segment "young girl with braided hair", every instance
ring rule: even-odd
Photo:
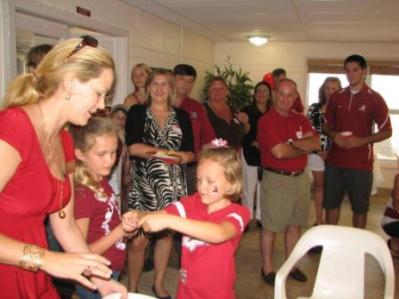
[[[74,175],[75,191],[75,204],[74,209],[77,224],[91,251],[102,255],[111,261],[112,278],[118,280],[121,272],[124,268],[126,257],[126,248],[125,239],[129,234],[125,231],[133,231],[138,224],[133,221],[126,226],[122,226],[120,209],[114,193],[108,182],[108,177],[114,165],[117,151],[117,131],[111,120],[99,117],[92,117],[86,126],[72,129],[75,146],[75,155],[77,159],[76,168]],[[77,285],[77,292],[81,298],[102,298],[98,292],[89,290]]]

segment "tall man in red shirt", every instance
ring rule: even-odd
[[[320,148],[319,138],[314,132],[309,122],[304,115],[292,110],[292,106],[298,95],[295,82],[289,79],[282,79],[279,84],[276,95],[276,100],[273,107],[259,119],[257,139],[259,144],[263,174],[261,185],[261,213],[262,229],[260,237],[263,262],[261,273],[264,280],[270,285],[274,285],[275,275],[272,259],[275,238],[277,233],[284,232],[286,258],[291,253],[300,236],[301,227],[307,225],[310,196],[310,184],[308,175],[304,172],[307,162],[308,153],[312,152]],[[296,280],[305,282],[308,278],[297,268],[289,274]]]
[[[173,72],[176,90],[176,97],[173,105],[184,110],[189,114],[193,131],[194,141],[194,149],[196,157],[197,157],[203,145],[208,144],[214,139],[216,138],[212,125],[211,125],[204,107],[197,101],[189,97],[195,82],[197,74],[196,70],[191,65],[183,64],[179,64],[174,67]],[[186,172],[188,195],[194,193],[196,188],[195,184],[196,180],[196,161],[187,165]]]
[[[373,143],[379,142],[390,137],[392,132],[388,108],[383,98],[364,82],[367,71],[367,61],[361,55],[351,55],[344,60],[344,69],[349,82],[349,86],[339,91],[331,97],[326,109],[326,132],[334,141],[326,159],[323,206],[326,210],[326,220],[328,224],[337,224],[339,219],[341,205],[344,193],[348,194],[351,203],[353,214],[353,227],[365,228],[372,184],[373,156]],[[378,132],[373,132],[375,122],[378,126]]]

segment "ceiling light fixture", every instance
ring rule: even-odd
[[[249,42],[254,45],[257,46],[261,46],[267,43],[268,42],[268,38],[265,36],[252,36],[248,37]]]

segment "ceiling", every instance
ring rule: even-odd
[[[399,0],[121,0],[148,13],[162,18],[187,28],[216,42],[241,42],[246,41],[248,36],[258,33],[267,35],[271,41],[336,42],[399,42]]]

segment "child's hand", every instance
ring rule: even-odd
[[[125,232],[130,233],[137,229],[139,225],[139,212],[134,210],[126,212],[122,216],[122,224],[121,222],[122,227]]]
[[[169,226],[167,224],[167,220],[170,216],[164,213],[152,213],[154,214],[149,214],[140,219],[139,224],[145,232],[157,232],[165,229]]]

